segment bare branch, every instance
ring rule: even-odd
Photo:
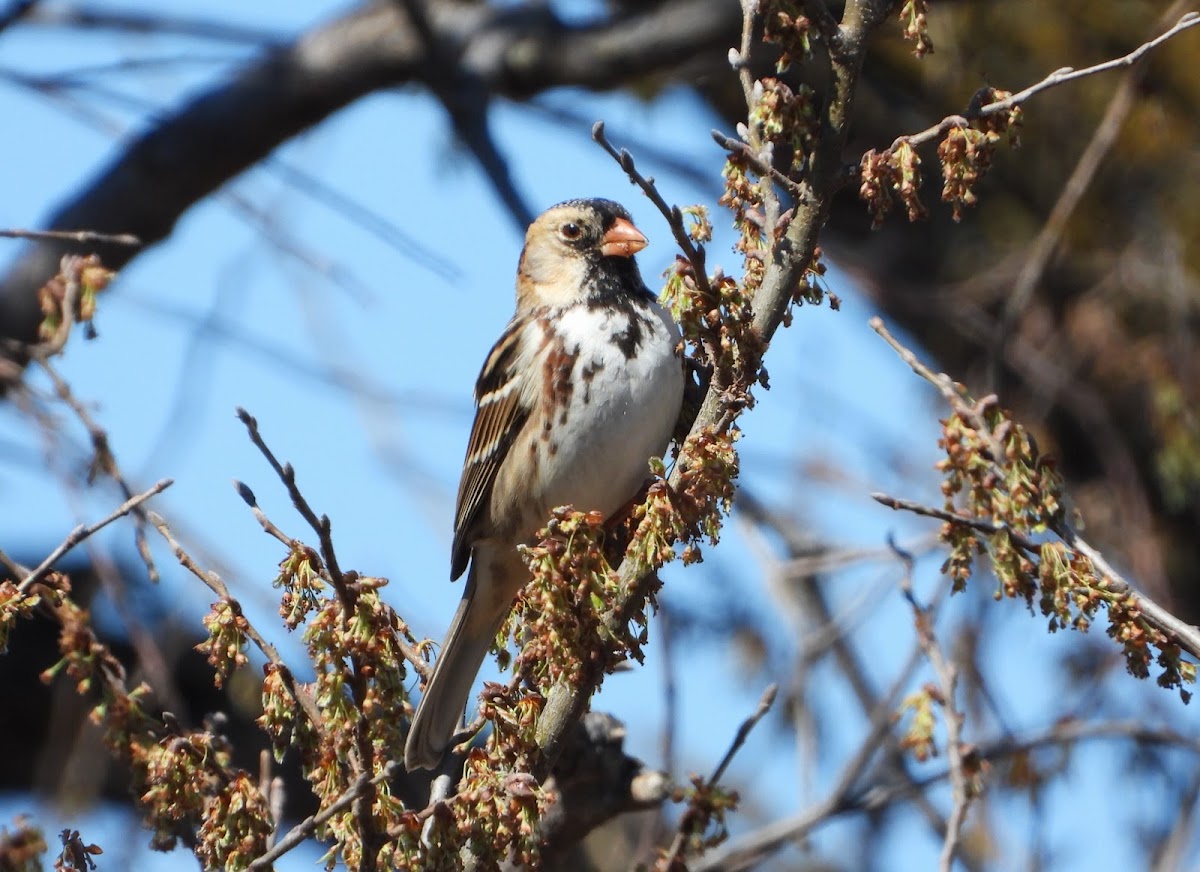
[[[1125,121],[1134,107],[1138,89],[1146,70],[1144,51],[1140,58],[1133,61],[1110,100],[1104,115],[1063,188],[1043,226],[1030,246],[1019,273],[1007,298],[997,336],[990,356],[991,384],[997,390],[997,371],[1004,354],[1004,347],[1017,319],[1028,305],[1065,231],[1068,222],[1115,142]],[[1177,0],[1160,18],[1160,26],[1167,26],[1189,4],[1189,0]]]
[[[1178,808],[1173,825],[1155,851],[1156,861],[1150,872],[1168,872],[1186,868],[1188,849],[1193,840],[1195,832],[1195,815],[1200,795],[1200,776],[1193,775],[1179,799]]]
[[[39,0],[12,0],[7,9],[0,13],[0,34],[22,19],[32,14]]]
[[[175,36],[257,46],[277,44],[280,40],[277,34],[269,30],[237,26],[224,21],[192,17],[164,15],[161,8],[148,12],[117,10],[99,6],[91,7],[79,4],[46,4],[42,3],[28,18],[31,24],[48,27],[71,28],[82,31],[109,30],[124,34],[143,34]]]
[[[163,479],[147,490],[130,498],[102,520],[90,525],[76,527],[68,535],[64,541],[19,583],[18,590],[24,591],[44,578],[58,560],[78,545],[114,521],[131,513],[152,497],[164,491],[173,484],[173,479]]]
[[[787,844],[800,839],[829,819],[858,809],[862,797],[870,795],[870,791],[854,791],[868,766],[878,752],[880,744],[890,737],[896,706],[920,660],[921,652],[919,646],[914,646],[911,654],[889,689],[881,695],[868,715],[869,725],[867,732],[855,753],[840,771],[827,797],[793,818],[774,822],[731,845],[722,846],[707,853],[691,864],[691,872],[732,872],[753,867]],[[898,782],[909,787],[905,794],[917,794],[916,780],[906,777]],[[898,780],[888,777],[888,783],[894,784]]]
[[[425,0],[399,0],[430,59],[430,68],[438,70],[436,76],[429,79],[431,88],[450,116],[459,139],[471,152],[519,230],[524,230],[536,217],[513,180],[507,159],[502,153],[491,132],[489,122],[490,96],[485,81],[459,62],[453,46],[444,40],[430,18]]]
[[[65,282],[61,324],[53,337],[35,345],[22,345],[23,353],[43,370],[50,380],[56,396],[72,413],[88,433],[92,449],[92,455],[88,471],[88,483],[102,474],[113,481],[126,501],[135,520],[133,534],[136,549],[151,581],[158,581],[159,573],[145,535],[146,514],[131,485],[123,473],[111,448],[107,431],[96,421],[86,404],[77,397],[69,384],[51,362],[51,357],[61,351],[75,322],[77,305],[82,291],[80,274],[86,259],[73,256],[65,256],[61,268],[61,275]],[[48,422],[38,418],[40,424],[49,431],[50,427]],[[9,341],[6,345],[20,345]]]
[[[736,753],[744,744],[752,729],[769,711],[773,705],[779,688],[773,683],[765,689],[754,712],[741,723],[729,748],[709,779],[709,784],[715,784],[721,779]]]
[[[1037,552],[1037,543],[1020,532],[1001,524],[997,524],[985,519],[970,516],[913,501],[877,492],[870,494],[871,498],[888,508],[912,513],[972,528],[988,534],[1004,532],[1012,536],[1014,540],[1028,551]]]
[[[868,721],[868,733],[858,751],[842,770],[830,795],[830,802],[839,802],[848,797],[867,766],[882,751],[881,766],[890,778],[910,785],[915,781],[905,753],[890,727],[900,694],[915,672],[921,657],[920,646],[914,645],[907,661],[884,693],[878,693],[873,686],[870,654],[863,656],[834,613],[818,579],[803,575],[791,590],[796,602],[809,617],[814,627],[797,627],[795,632],[803,632],[806,662],[827,650]],[[768,508],[753,491],[744,486],[739,490],[738,504],[741,515],[766,527],[785,544],[788,556],[793,558],[808,551],[803,534],[796,526]],[[920,794],[914,794],[914,805],[939,838],[946,830],[946,820],[930,799]],[[949,583],[943,585],[928,609],[933,614],[949,590]],[[890,558],[894,558],[896,550],[894,543],[885,553]]]
[[[936,636],[930,611],[918,602],[913,591],[911,575],[913,556],[894,548],[906,567],[900,583],[901,590],[912,608],[919,646],[938,680],[940,700],[944,715],[949,777],[952,789],[953,805],[947,821],[939,863],[939,872],[952,872],[967,812],[974,797],[974,792],[966,772],[962,732],[964,717],[956,702],[958,675],[957,665],[946,658]]]
[[[266,444],[259,430],[257,420],[240,406],[235,413],[245,426],[252,442],[260,451],[283,483],[297,511],[319,537],[322,557],[331,582],[341,602],[344,614],[348,617],[353,614],[355,595],[349,585],[349,580],[342,572],[337,560],[332,541],[330,519],[324,515],[318,517],[298,487],[294,468],[288,463],[283,465]]]
[[[70,241],[82,244],[102,243],[106,244],[132,246],[136,247],[142,245],[141,239],[131,234],[111,234],[88,231],[44,230],[0,229],[0,238],[39,240],[59,240]]]
[[[910,783],[891,782],[874,785],[852,795],[835,791],[826,799],[788,818],[772,822],[735,842],[708,853],[690,866],[691,872],[738,872],[756,867],[768,856],[802,839],[832,819],[854,813],[877,812],[904,798],[918,793],[949,778],[948,768]],[[1024,738],[1005,737],[975,744],[975,756],[979,759],[993,762],[1021,756],[1043,748],[1054,747],[1066,748],[1082,742],[1108,740],[1132,741],[1137,743],[1182,748],[1195,754],[1200,752],[1200,739],[1174,730],[1152,727],[1137,721],[1086,722],[1064,721]]]

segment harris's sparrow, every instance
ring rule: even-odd
[[[684,384],[678,328],[645,285],[632,256],[648,244],[621,205],[601,198],[568,201],[546,211],[530,226],[518,269],[516,313],[484,363],[475,390],[476,410],[457,498],[451,576],[456,580],[470,564],[465,591],[411,725],[404,750],[407,769],[437,767],[455,733],[477,673],[516,596],[530,576],[517,550],[547,522],[551,508],[565,505],[610,516],[635,495],[648,474],[648,459],[665,451],[681,407]]]

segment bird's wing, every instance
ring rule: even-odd
[[[522,396],[521,372],[528,372],[527,362],[522,362],[522,335],[530,322],[514,318],[491,351],[480,373],[475,390],[477,409],[469,441],[457,498],[454,541],[452,548],[452,578],[458,578],[465,569],[470,557],[470,547],[479,523],[483,521],[499,469],[531,413]]]

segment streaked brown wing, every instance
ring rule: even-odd
[[[475,388],[477,410],[469,441],[458,493],[455,517],[455,533],[452,548],[452,579],[457,579],[466,568],[470,557],[470,543],[489,502],[498,471],[531,411],[521,404],[517,369],[520,334],[528,323],[522,320],[513,320],[490,353],[482,369]]]

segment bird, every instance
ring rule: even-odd
[[[517,272],[515,313],[483,363],[475,388],[476,409],[458,490],[451,555],[451,580],[457,580],[470,566],[464,591],[408,730],[404,754],[406,770],[437,768],[455,735],[477,674],[518,593],[531,578],[517,547],[530,543],[558,506],[611,516],[635,497],[649,475],[649,459],[666,453],[682,405],[685,381],[680,329],[641,278],[634,256],[649,244],[625,208],[610,199],[573,199],[549,208],[529,225]]]

